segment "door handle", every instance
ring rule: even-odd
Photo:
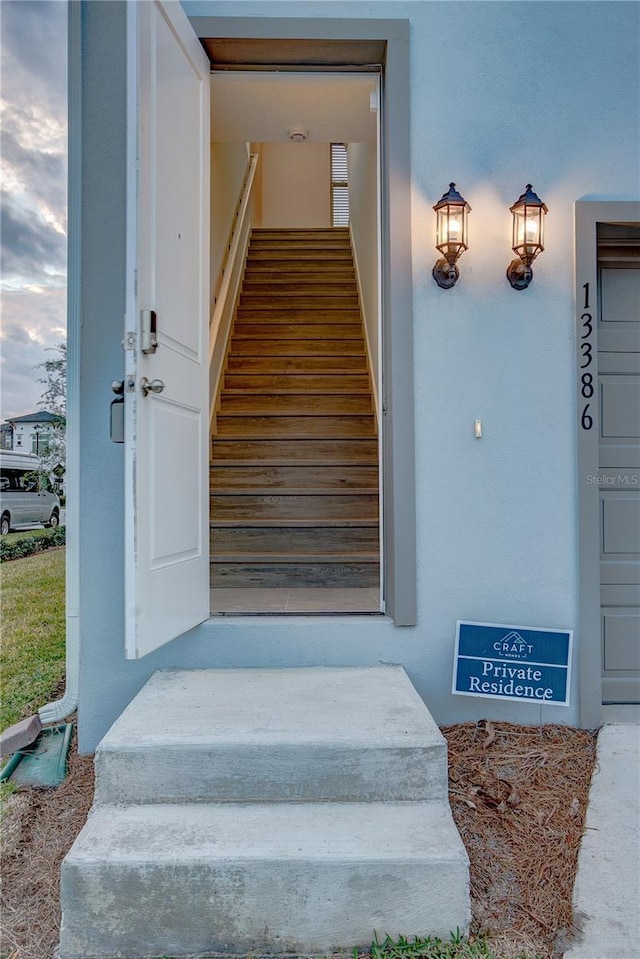
[[[142,377],[140,381],[140,386],[144,396],[147,396],[151,392],[158,394],[164,390],[165,386],[164,381],[157,379],[150,381],[146,377]]]

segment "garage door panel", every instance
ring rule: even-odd
[[[640,438],[640,377],[607,375],[600,378],[601,425],[602,437]]]
[[[623,671],[627,672],[640,669],[640,610],[623,608],[604,611],[602,618],[604,661],[604,670],[609,671]]]
[[[640,492],[611,492],[602,494],[601,501],[601,509],[602,555],[621,554],[637,554],[640,546]]]
[[[602,324],[614,322],[635,322],[640,315],[640,270],[632,269],[611,269],[603,268],[600,273],[601,285],[601,320]]]
[[[631,440],[626,442],[618,440],[607,440],[600,443],[599,455],[601,471],[606,470],[619,476],[620,470],[629,470],[633,471],[625,481],[626,485],[640,488],[640,483],[636,482],[635,478],[640,467],[640,444]],[[620,485],[617,481],[614,485]]]
[[[600,352],[599,359],[599,374],[623,374],[627,375],[636,374],[640,374],[640,352],[630,352],[626,353],[614,352]]]
[[[640,583],[635,584],[603,584],[601,587],[601,607],[618,606],[640,606]]]
[[[609,558],[608,560],[602,561],[600,565],[601,575],[601,585],[635,585],[640,584],[640,563],[624,559]]]
[[[611,324],[610,326],[606,325],[600,326],[598,330],[598,350],[601,352],[626,353],[636,353],[640,352],[640,332],[632,324]]]

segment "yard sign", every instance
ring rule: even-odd
[[[458,621],[457,626],[452,693],[459,695],[543,703],[568,706],[570,701],[571,660],[573,632],[569,630],[558,630]]]

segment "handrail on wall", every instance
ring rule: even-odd
[[[240,285],[249,239],[251,224],[252,193],[258,159],[258,154],[251,154],[235,218],[231,241],[222,272],[222,279],[210,320],[209,370],[210,374],[210,422],[213,422],[219,385],[223,370],[227,344]]]

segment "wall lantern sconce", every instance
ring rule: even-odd
[[[527,183],[525,191],[510,209],[513,219],[512,248],[519,258],[512,261],[507,270],[507,277],[512,287],[517,290],[526,289],[533,278],[532,263],[536,256],[544,250],[543,239],[544,217],[548,211],[546,206],[532,190],[532,185]]]
[[[454,286],[459,276],[456,260],[468,247],[468,233],[467,218],[471,208],[455,188],[455,183],[451,182],[448,190],[433,208],[437,214],[436,237],[436,247],[443,256],[434,265],[432,274],[439,287],[448,289]]]

